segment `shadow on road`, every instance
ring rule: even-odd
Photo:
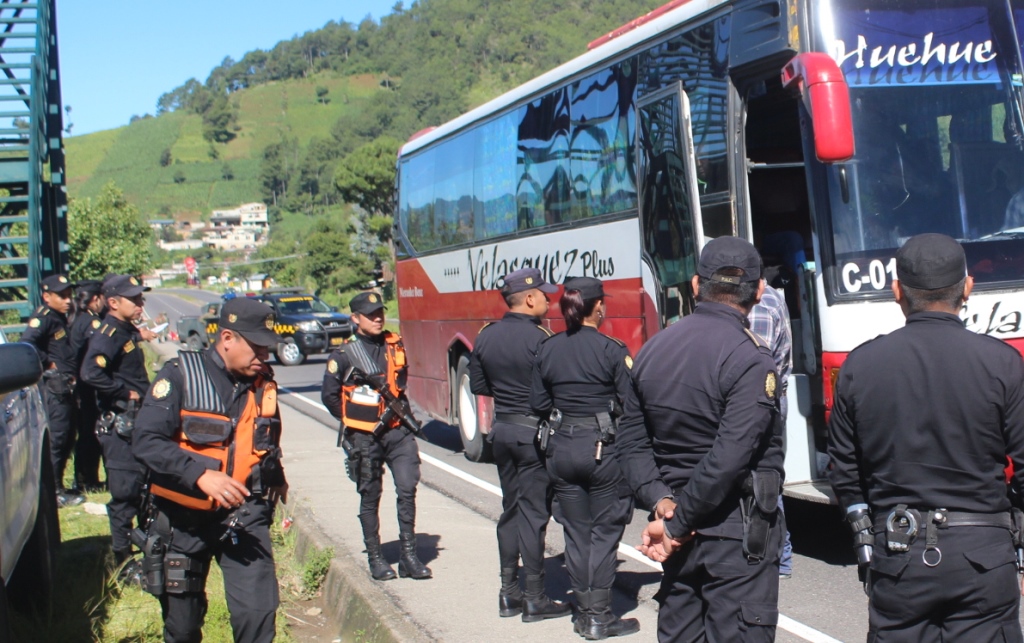
[[[850,532],[837,507],[786,498],[784,502],[787,525],[791,533],[794,553],[817,559],[831,565],[847,565],[856,564]]]
[[[435,445],[455,453],[463,452],[463,447],[458,428],[443,422],[436,420],[432,420],[423,425],[423,435],[426,440]]]
[[[444,548],[439,545],[441,539],[440,535],[417,533],[417,555],[424,564],[428,564],[438,558],[440,553]],[[396,540],[381,544],[381,551],[385,559],[392,564],[397,564],[401,554],[401,544],[399,540]]]

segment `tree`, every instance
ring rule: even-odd
[[[186,181],[186,177],[182,170],[177,170],[173,176],[173,180],[175,184],[181,184]]]
[[[150,254],[153,241],[153,231],[141,220],[137,206],[126,200],[122,191],[111,180],[96,198],[74,199],[69,203],[68,222],[70,276],[72,280],[85,279],[100,279],[107,273],[142,275],[152,267]]]
[[[327,219],[318,219],[303,242],[301,248],[306,255],[302,261],[304,275],[311,278],[319,288],[334,292],[349,290],[364,282],[372,273],[373,265],[369,258],[355,254],[350,250],[349,236],[354,230],[350,227],[346,230]]]
[[[318,102],[325,105],[331,101],[326,97],[329,93],[329,89],[324,86],[317,86],[315,90]]]
[[[227,181],[231,181],[236,177],[232,168],[228,163],[224,163],[222,167],[221,175],[223,180]]]
[[[161,167],[166,167],[170,165],[172,161],[172,154],[170,148],[165,148],[161,153],[159,161]]]
[[[402,142],[389,137],[381,137],[358,148],[342,160],[335,175],[335,183],[344,201],[358,205],[364,211],[358,222],[362,233],[357,238],[357,242],[361,241],[365,250],[370,252],[375,260],[375,265],[394,264],[394,253],[392,240],[393,212],[393,196],[395,177],[395,161]]]

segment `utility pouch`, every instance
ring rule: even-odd
[[[595,414],[600,433],[600,441],[605,444],[610,444],[614,443],[616,430],[614,422],[610,413],[604,412]]]
[[[180,553],[168,553],[164,558],[164,569],[166,593],[171,594],[178,594],[202,592],[204,588],[204,577],[205,563]]]
[[[186,439],[194,444],[205,445],[223,444],[230,437],[234,424],[234,420],[195,414],[190,414],[183,417],[182,430]]]
[[[359,483],[359,473],[361,466],[361,451],[357,450],[352,442],[345,434],[344,429],[341,429],[339,443],[346,455],[344,463],[347,477],[354,482]]]
[[[113,428],[116,433],[123,438],[130,439],[135,427],[135,413],[127,412],[115,415],[113,423]]]
[[[775,523],[781,486],[781,474],[774,470],[753,471],[743,485],[743,497],[740,504],[743,521],[743,552],[751,562],[756,562],[764,559],[768,552],[769,540],[772,527]]]
[[[280,435],[281,423],[278,418],[270,418],[256,417],[253,439],[253,447],[257,452],[270,451],[276,447],[278,436]]]
[[[72,395],[74,390],[73,386],[74,382],[74,377],[69,374],[63,374],[51,369],[44,372],[43,378],[47,392],[57,397],[66,397]]]
[[[285,482],[285,478],[282,464],[281,463],[281,450],[273,446],[261,460],[257,467],[259,471],[259,478],[263,489],[267,489],[282,486]]]

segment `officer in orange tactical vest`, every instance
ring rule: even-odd
[[[397,490],[401,548],[399,575],[416,579],[431,578],[431,572],[417,556],[414,526],[416,489],[420,476],[420,461],[417,443],[410,429],[387,406],[387,398],[397,399],[403,408],[403,413],[411,417],[404,393],[407,365],[405,350],[400,337],[384,329],[385,307],[379,295],[365,291],[350,301],[351,319],[356,328],[356,336],[329,356],[322,386],[322,401],[332,414],[341,421],[341,444],[347,453],[346,467],[361,496],[359,515],[372,576],[377,580],[395,579],[395,572],[381,554],[378,517],[384,463],[390,468]]]
[[[235,642],[271,642],[275,634],[275,613],[280,602],[269,530],[277,500],[286,501],[287,486],[280,460],[281,423],[277,403],[277,387],[267,362],[270,347],[280,342],[273,313],[268,305],[250,298],[235,298],[225,303],[221,311],[215,345],[202,352],[182,351],[177,359],[169,361],[158,374],[139,413],[132,447],[135,457],[149,469],[152,509],[146,532],[137,532],[133,540],[143,551],[144,589],[159,597],[164,618],[166,642],[200,642],[206,607],[205,585],[211,559],[216,558],[224,575],[227,600]]]

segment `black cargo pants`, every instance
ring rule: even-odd
[[[415,529],[416,501],[416,491],[420,476],[420,460],[418,446],[414,437],[406,428],[389,429],[379,438],[368,432],[345,429],[347,439],[352,443],[354,449],[379,464],[369,479],[362,479],[357,482],[357,490],[361,497],[359,514],[364,540],[379,536],[379,509],[383,488],[382,476],[384,464],[390,469],[396,487],[397,499],[397,514],[401,534],[413,534]]]
[[[103,453],[108,489],[112,497],[107,506],[114,552],[129,552],[131,546],[130,535],[142,504],[143,468],[133,457],[129,441],[114,432],[100,432],[97,427],[98,436]]]
[[[536,440],[537,428],[502,422],[495,422],[491,432],[493,457],[497,465],[502,494],[503,512],[497,524],[497,535],[500,565],[502,569],[518,568],[518,560],[521,555],[525,572],[533,577],[543,573],[546,530],[551,516],[552,488],[543,457]]]

